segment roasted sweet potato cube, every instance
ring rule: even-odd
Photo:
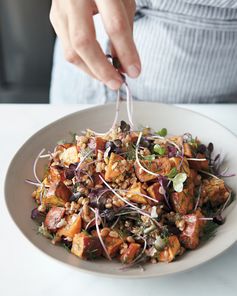
[[[229,196],[229,193],[227,189],[223,180],[214,178],[210,178],[212,179],[207,179],[203,181],[202,191],[201,193],[201,197],[204,202],[210,201],[211,205],[214,207],[218,206],[224,203],[226,203],[225,202]]]
[[[44,224],[50,231],[54,231],[53,232],[57,230],[57,225],[59,222],[63,217],[65,212],[65,208],[61,207],[52,207],[49,211],[46,216]]]
[[[95,152],[97,155],[98,150],[103,151],[105,151],[106,140],[100,137],[96,137],[95,142]]]
[[[139,181],[138,183],[134,183],[129,190],[129,194],[128,192],[127,196],[129,199],[130,200],[134,202],[143,204],[147,204],[147,198],[141,195],[142,194],[146,195],[146,191],[142,188],[142,185]]]
[[[59,197],[60,198],[66,202],[69,201],[70,198],[72,194],[71,190],[62,182],[60,180],[60,182],[56,184],[55,189],[55,196]]]
[[[107,170],[105,174],[105,180],[107,181],[111,181],[115,179],[126,170],[125,169],[121,164],[121,161],[125,159],[121,156],[117,154],[113,153],[111,153],[109,160],[108,166]]]
[[[181,192],[173,192],[170,197],[172,206],[175,212],[180,214],[183,215],[187,214],[189,212],[193,209],[193,197],[187,189],[185,189]]]
[[[94,236],[90,236],[84,233],[79,233],[74,236],[72,245],[71,252],[82,259],[94,259],[100,256],[101,256],[103,249],[100,242],[99,238]]]
[[[157,177],[153,175],[146,172],[136,163],[134,165],[136,175],[140,182],[145,182],[153,180]],[[148,169],[146,166],[146,164],[144,161],[140,163],[144,166],[144,167]]]
[[[158,183],[155,183],[150,186],[146,189],[150,197],[154,198],[155,199],[160,202],[164,201],[164,195],[163,195],[159,192],[160,186],[161,185],[157,182]]]
[[[191,168],[197,171],[204,170],[208,170],[209,166],[209,164],[208,160],[207,160],[205,155],[203,154],[198,153],[196,157],[198,159],[206,159],[202,161],[190,160],[188,160],[188,161],[190,168]]]
[[[176,168],[178,172],[183,172],[187,174],[188,177],[190,175],[190,171],[189,164],[186,158],[184,157],[183,159],[179,157],[173,157],[169,159],[171,166],[171,168]]]
[[[137,243],[130,243],[128,247],[125,252],[121,255],[120,260],[122,263],[127,264],[131,263],[136,257],[138,255],[141,248],[141,245]]]
[[[48,184],[57,183],[60,181],[61,181],[61,177],[60,173],[56,168],[52,167],[50,167],[48,171],[47,178],[47,180]]]
[[[191,183],[192,181],[195,186],[200,185],[201,181],[201,179],[200,175],[198,175],[197,171],[193,170],[195,169],[190,169],[190,177],[189,179]]]
[[[136,132],[131,132],[130,134],[130,138],[132,143],[136,143],[138,138],[138,133]]]
[[[53,206],[51,205],[63,206],[70,198],[72,194],[72,193],[63,182],[62,183],[61,181],[57,183],[53,183],[50,187],[47,193],[46,197],[43,198],[43,203],[46,205]]]
[[[205,222],[199,219],[203,217],[203,216],[200,211],[196,211],[195,213],[183,216],[183,218],[185,222],[185,228],[182,232],[180,236],[180,241],[185,248],[190,249],[195,249],[199,245],[199,241],[200,233],[202,229]]]
[[[77,215],[75,214],[71,216],[67,220],[67,224],[60,229],[59,229],[57,233],[59,237],[63,236],[73,238],[75,234],[79,233],[81,232],[82,220],[81,215]]]
[[[104,242],[109,255],[112,257],[116,256],[119,250],[121,245],[123,242],[124,241],[120,238],[118,238],[110,237],[109,235],[104,238]]]
[[[183,145],[184,151],[184,155],[187,157],[192,158],[193,156],[192,148],[190,144],[188,143],[184,143]]]
[[[158,260],[161,262],[169,262],[173,261],[176,256],[177,255],[179,254],[181,246],[180,247],[180,243],[178,237],[174,235],[173,235],[168,238],[168,243],[164,250],[160,252],[158,256]]]
[[[154,173],[164,175],[168,175],[171,169],[171,165],[169,159],[166,157],[161,157],[153,161],[149,161],[147,160],[140,161],[141,165],[146,169]],[[153,180],[157,177],[145,171],[139,166],[137,162],[133,165],[135,166],[135,171],[136,175],[140,182],[145,182]]]

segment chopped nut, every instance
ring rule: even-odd
[[[178,220],[180,221],[176,221],[176,225],[179,230],[182,231],[184,230],[185,226],[185,221],[183,220]]]
[[[132,236],[128,236],[126,240],[130,243],[134,243],[135,241]]]
[[[107,203],[105,206],[107,209],[112,208],[112,203]]]
[[[109,234],[110,230],[109,228],[103,228],[101,231],[101,236],[104,237],[105,237]]]
[[[68,186],[72,185],[72,180],[65,180],[64,183],[67,187]]]
[[[78,200],[78,203],[81,204],[82,204],[82,202],[84,199],[84,197],[80,197]]]
[[[83,198],[82,203],[83,207],[84,205],[89,203],[89,198]]]
[[[38,211],[41,212],[45,212],[46,210],[46,206],[43,204],[42,204],[38,206]]]
[[[84,203],[83,206],[83,211],[84,215],[88,216],[90,214],[90,210],[87,203]]]
[[[113,170],[118,166],[118,162],[115,162],[112,166],[112,170]]]
[[[119,237],[118,233],[115,231],[110,231],[109,234],[110,237],[117,238]]]

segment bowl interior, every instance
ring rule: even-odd
[[[163,275],[182,271],[207,261],[225,250],[234,243],[237,237],[237,216],[237,209],[235,200],[226,211],[227,218],[225,224],[218,228],[217,234],[206,243],[194,251],[188,252],[178,260],[170,264],[150,264],[146,265],[146,271],[141,273],[139,269],[129,269],[122,272],[120,263],[114,262],[111,263],[105,260],[100,260],[92,262],[88,261],[83,261],[71,254],[67,252],[61,247],[52,245],[49,240],[37,234],[36,224],[30,219],[30,214],[34,204],[31,195],[33,187],[23,181],[27,178],[32,180],[33,176],[32,168],[35,158],[42,149],[52,150],[57,142],[62,139],[70,139],[70,132],[78,132],[90,128],[97,131],[106,131],[110,127],[113,120],[115,109],[115,105],[106,105],[88,109],[74,113],[54,122],[42,129],[31,137],[21,148],[16,154],[9,167],[5,182],[5,193],[6,203],[10,213],[17,226],[28,239],[32,243],[38,248],[55,259],[88,272],[93,272],[110,276],[131,277],[147,277]],[[151,127],[158,130],[164,127],[168,129],[169,133],[176,135],[190,132],[193,136],[197,136],[205,143],[213,142],[215,147],[215,154],[220,153],[224,156],[230,172],[237,173],[237,159],[235,153],[235,147],[237,147],[237,138],[229,131],[222,126],[206,117],[191,111],[171,106],[154,103],[135,102],[134,107],[134,120],[136,124]],[[237,193],[237,177],[233,177],[226,180],[228,185],[232,187],[233,191]],[[39,177],[43,175],[45,160],[39,162],[37,170]],[[126,107],[124,102],[121,107],[120,119],[126,119]]]

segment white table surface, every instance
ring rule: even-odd
[[[179,274],[154,279],[136,280],[110,279],[88,275],[70,268],[55,261],[46,256],[31,245],[14,224],[9,215],[5,206],[3,188],[6,171],[9,163],[15,153],[25,140],[43,126],[67,114],[86,107],[82,106],[16,105],[0,105],[0,222],[0,295],[28,296],[49,295],[80,295],[87,296],[114,295],[132,295],[141,296],[160,295],[164,296],[175,295],[194,295],[222,295],[237,295],[237,245],[232,246],[229,250],[217,258],[195,269]],[[204,114],[218,121],[237,134],[237,105],[182,105],[182,107],[189,108]]]

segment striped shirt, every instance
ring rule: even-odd
[[[138,79],[127,79],[135,99],[139,100],[156,101],[170,103],[194,103],[237,102],[237,0],[137,0],[137,11],[134,28],[134,37],[142,62],[142,72]],[[64,60],[59,42],[56,42],[51,88],[51,103],[95,103],[102,104],[106,102],[115,100],[115,93],[109,90],[99,82],[89,77]],[[109,51],[108,38],[105,33],[99,17],[95,18],[98,39],[105,53]]]

